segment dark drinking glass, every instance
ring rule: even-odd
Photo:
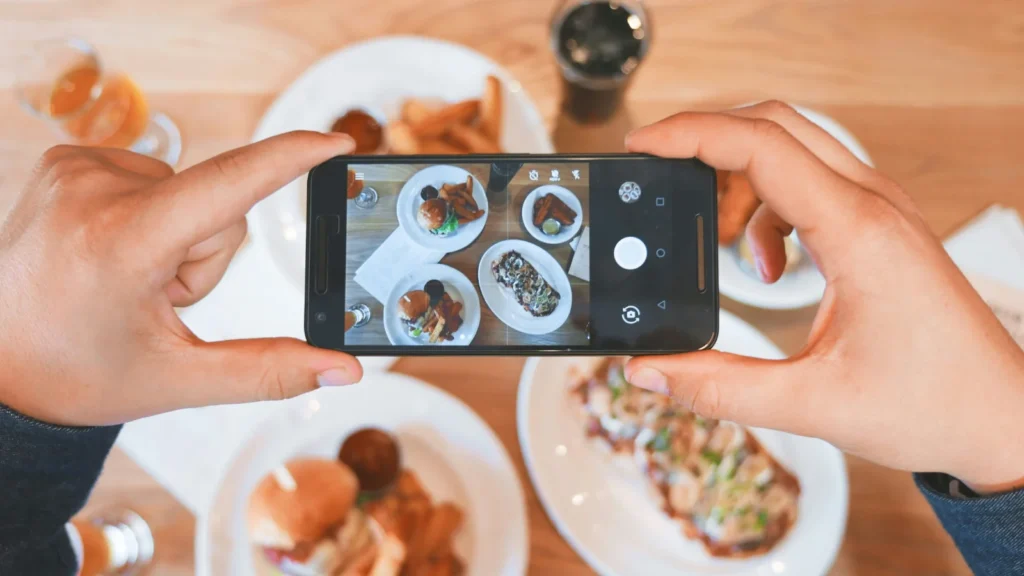
[[[586,123],[603,121],[612,116],[621,104],[628,82],[646,54],[651,41],[650,19],[640,0],[604,1],[564,0],[556,11],[552,23],[552,46],[563,77],[563,109],[578,121]]]
[[[522,167],[523,163],[511,162],[496,162],[491,164],[487,187],[488,192],[494,194],[499,194],[505,191],[510,182],[517,172]]]

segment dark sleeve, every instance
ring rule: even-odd
[[[0,575],[37,575],[72,576],[77,573],[76,561],[65,527],[70,518],[83,507],[121,426],[81,428],[55,426],[29,418],[0,404]]]
[[[967,563],[977,576],[1024,574],[1024,489],[992,495],[977,495],[953,477],[943,474],[914,474],[916,483],[934,510],[946,530],[952,537]]]

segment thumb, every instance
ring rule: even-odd
[[[313,347],[297,339],[285,338],[268,339],[238,340],[199,344],[191,364],[195,376],[192,380],[190,404],[195,406],[286,399],[326,386],[340,386],[357,383],[364,373],[358,360],[347,354]]]
[[[771,428],[799,433],[808,433],[806,395],[797,394],[802,369],[798,363],[790,360],[764,360],[715,351],[702,351],[673,356],[635,358],[626,363],[625,378],[633,385],[655,392],[668,394],[694,412],[704,417],[734,421],[746,425]]]

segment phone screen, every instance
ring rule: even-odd
[[[566,353],[693,350],[709,345],[717,329],[717,295],[714,289],[713,261],[697,251],[714,252],[714,170],[693,161],[666,160],[634,156],[604,159],[501,157],[491,160],[449,158],[443,162],[388,158],[355,158],[344,164],[345,180],[339,178],[337,162],[327,177],[316,170],[310,186],[311,250],[321,241],[332,257],[322,264],[335,288],[342,277],[348,330],[339,335],[344,350],[372,352],[460,353],[444,347],[467,347],[478,352],[555,352]],[[313,275],[311,301],[338,291]],[[342,213],[335,241],[320,211]],[[324,178],[344,188],[344,207],[322,203],[320,196],[341,197],[338,187],[331,190]],[[310,330],[328,322],[313,309]]]

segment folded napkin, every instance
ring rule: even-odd
[[[994,205],[961,228],[944,242],[947,251],[959,267],[967,274],[985,276],[1020,290],[1024,290],[1024,225],[1019,214],[1013,209]]]
[[[384,303],[395,283],[404,276],[421,265],[438,263],[447,252],[424,248],[410,239],[403,229],[398,228],[386,239],[356,271],[354,280],[380,302]]]

